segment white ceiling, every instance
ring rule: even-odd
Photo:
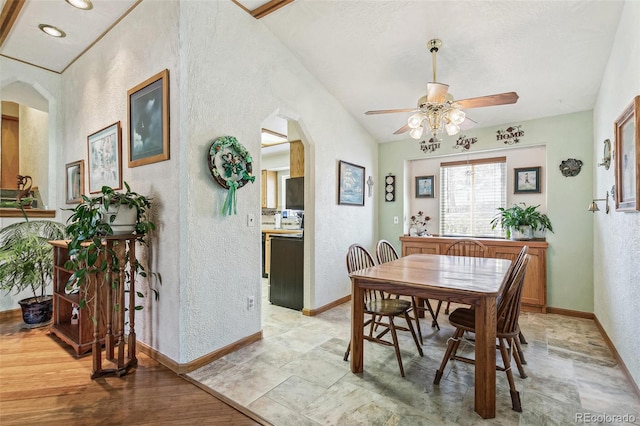
[[[409,113],[364,116],[366,110],[412,108],[426,90],[426,83],[432,80],[431,54],[426,50],[426,42],[433,38],[442,39],[443,46],[438,54],[437,80],[448,85],[456,100],[516,90],[520,97],[516,104],[467,110],[467,115],[482,127],[586,110],[593,107],[624,3],[619,1],[507,1],[296,0],[261,20],[375,138],[380,142],[403,138],[391,134],[406,122]],[[6,41],[0,49],[1,54],[58,72],[62,71],[130,8],[136,4],[136,0],[93,0],[94,8],[90,11],[76,10],[62,0],[28,0]],[[37,29],[39,23],[50,23],[67,32],[67,38],[55,40]]]

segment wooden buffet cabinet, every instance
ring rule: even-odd
[[[501,239],[483,239],[478,240],[487,247],[487,252],[485,257],[510,259],[514,261],[523,246],[527,245],[529,249],[530,261],[525,278],[522,299],[522,309],[528,311],[546,313],[546,252],[549,244],[545,241],[532,240],[524,241],[516,241]],[[463,238],[443,237],[416,237],[404,236],[399,238],[402,243],[402,256],[419,253],[434,254],[445,254],[448,246]]]

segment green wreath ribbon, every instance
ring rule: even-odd
[[[231,136],[224,136],[216,139],[212,144],[209,151],[209,167],[213,177],[222,187],[228,190],[226,197],[221,210],[222,215],[237,214],[237,190],[243,186],[248,182],[254,183],[256,177],[251,174],[252,170],[252,159],[245,147],[239,143],[235,137]],[[230,151],[222,155],[222,170],[221,172],[215,162],[216,155],[226,148]]]

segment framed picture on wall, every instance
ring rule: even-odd
[[[435,178],[433,174],[429,176],[417,176],[415,179],[415,184],[416,198],[435,198],[435,191],[434,186]]]
[[[122,164],[121,131],[120,123],[119,121],[88,136],[88,163],[89,193],[95,193],[100,192],[103,186],[109,186],[115,189],[122,189]]]
[[[338,196],[338,205],[351,205],[364,206],[365,167],[343,161],[339,161]]]
[[[636,211],[640,210],[640,96],[636,96],[629,106],[622,113],[615,122],[615,174],[616,194],[615,199],[617,211]]]
[[[169,159],[169,71],[166,69],[144,81],[128,91],[129,149],[129,156],[128,167],[136,167]]]
[[[514,193],[541,193],[540,180],[540,176],[541,166],[536,167],[520,168],[514,168]]]
[[[66,164],[66,204],[79,204],[82,200],[82,195],[84,195],[84,159]]]

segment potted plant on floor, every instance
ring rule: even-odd
[[[528,206],[524,203],[518,203],[509,208],[498,207],[498,212],[491,222],[492,230],[499,226],[505,231],[506,238],[514,240],[529,240],[533,238],[533,230],[541,227],[545,230],[549,230],[553,232],[551,223],[546,215],[537,211],[538,206]]]
[[[12,292],[19,293],[24,290],[31,290],[32,296],[23,299],[18,302],[21,307],[24,322],[30,326],[38,326],[50,322],[52,315],[52,296],[47,294],[48,285],[52,281],[53,265],[53,248],[47,241],[63,239],[65,227],[62,223],[44,220],[30,221],[24,211],[25,221],[12,224],[0,229],[0,288],[8,293]]]
[[[125,182],[126,192],[118,192],[107,186],[103,186],[99,195],[90,198],[83,195],[82,202],[72,209],[72,213],[67,222],[66,231],[70,238],[68,245],[68,251],[71,260],[67,263],[67,268],[74,271],[68,282],[69,286],[80,287],[84,284],[89,276],[106,272],[110,264],[113,280],[117,279],[118,261],[115,253],[107,249],[104,243],[106,237],[117,235],[135,234],[136,241],[145,244],[145,237],[156,228],[154,223],[150,218],[151,199],[145,196],[132,191],[129,184]],[[136,258],[133,266],[137,276],[147,277],[144,266]],[[150,287],[157,299],[158,294],[156,288]],[[86,300],[81,300],[80,307],[86,306]],[[142,293],[138,292],[138,296],[142,297]],[[153,274],[159,279],[159,275]]]

